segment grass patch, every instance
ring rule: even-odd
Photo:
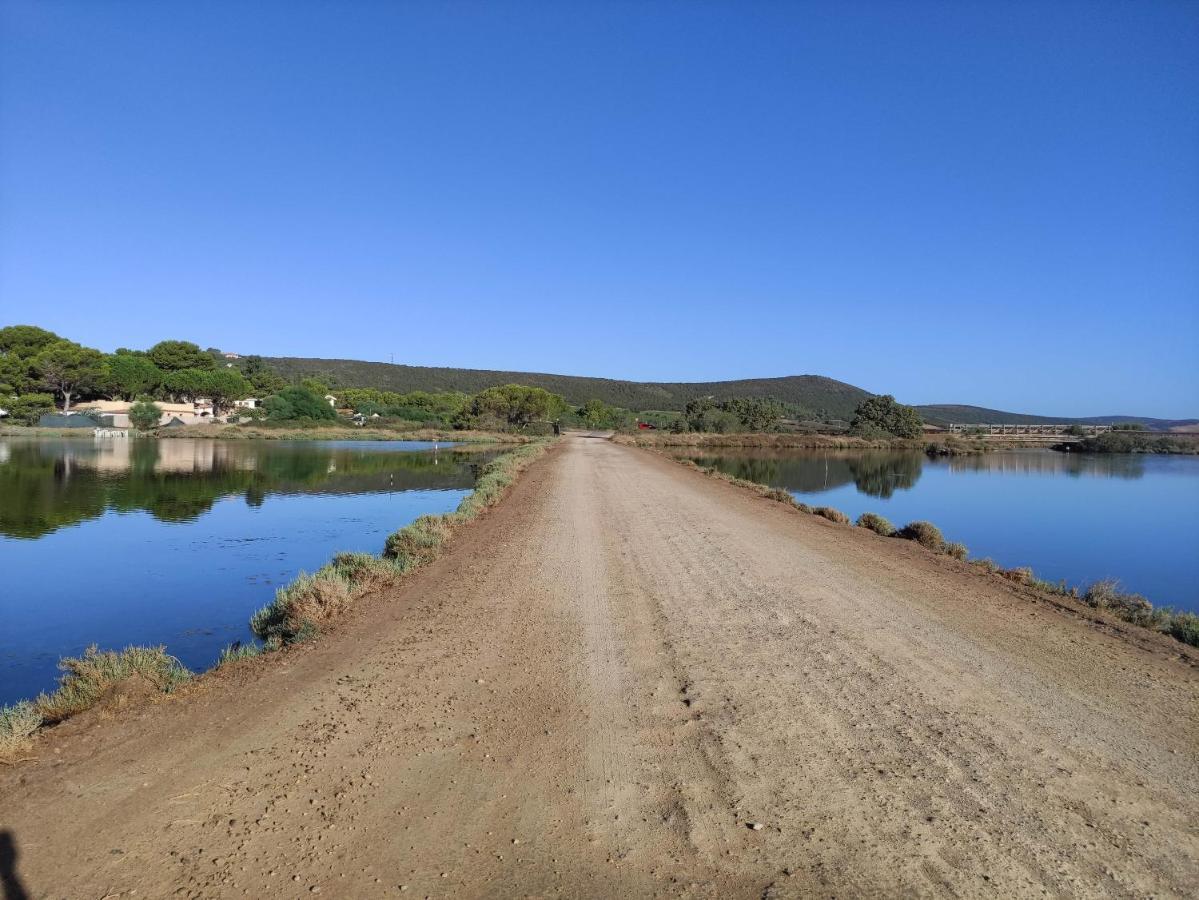
[[[238,641],[223,648],[213,669],[218,668],[231,663],[260,656],[266,649],[262,646],[257,644]]]
[[[905,539],[915,541],[930,550],[937,552],[942,552],[945,543],[943,535],[939,528],[927,521],[915,521],[906,525],[897,532],[896,536]]]
[[[968,549],[964,543],[958,542],[945,542],[943,546],[943,552],[955,559],[965,561],[968,556]]]
[[[368,592],[389,583],[405,570],[391,561],[363,553],[342,553],[313,574],[301,573],[294,581],[278,590],[273,601],[256,612],[250,619],[250,629],[270,649],[314,638],[319,632],[320,624],[340,613],[353,602]]]
[[[834,508],[822,506],[811,509],[811,512],[834,523],[839,524],[846,525],[850,524],[850,519],[846,514]]]
[[[42,694],[32,703],[46,724],[58,722],[112,699],[118,705],[123,701],[124,691],[169,693],[193,676],[176,658],[166,653],[165,647],[129,647],[121,651],[100,651],[93,645],[87,649],[82,657],[61,659],[59,666],[63,671],[58,688],[51,694]]]
[[[871,512],[866,512],[859,516],[856,522],[857,526],[870,530],[880,535],[887,537],[895,536],[896,530],[894,526],[887,518]]]

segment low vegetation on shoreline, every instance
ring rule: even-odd
[[[1031,567],[1004,569],[989,559],[969,559],[968,549],[963,543],[947,541],[938,527],[928,521],[915,521],[898,528],[878,513],[862,513],[854,525],[884,537],[913,541],[935,554],[944,555],[965,562],[983,572],[1049,595],[1075,601],[1092,609],[1105,611],[1128,623],[1166,634],[1187,645],[1199,647],[1199,615],[1166,607],[1156,607],[1141,595],[1122,591],[1117,581],[1110,579],[1101,580],[1083,588],[1069,586],[1065,582],[1053,583],[1036,578]],[[849,526],[851,520],[841,511],[828,507],[812,507],[798,500],[788,491],[729,475],[712,466],[702,466],[691,460],[666,456],[672,461],[810,514],[816,515],[836,524]]]
[[[869,439],[846,435],[838,436],[818,434],[737,432],[724,434],[691,432],[675,433],[655,431],[616,435],[611,439],[616,443],[644,448],[709,447],[782,449],[900,449],[925,450],[927,443],[923,440],[895,438]]]
[[[458,431],[423,428],[406,429],[400,428],[376,428],[334,425],[308,428],[276,427],[265,425],[218,425],[204,424],[158,430],[155,436],[162,439],[201,438],[228,440],[310,440],[429,441],[465,443],[499,443],[523,444],[538,439],[530,435],[507,432],[474,431],[470,430]]]
[[[322,626],[369,593],[388,586],[436,558],[455,531],[498,503],[522,471],[549,448],[550,441],[525,441],[485,466],[473,491],[464,498],[454,512],[439,516],[423,516],[389,536],[381,557],[365,553],[340,553],[315,573],[303,573],[278,591],[273,601],[250,616],[250,628],[263,644],[237,642],[223,650],[213,669],[317,637]],[[196,677],[161,647],[129,647],[121,651],[100,651],[93,646],[81,657],[60,660],[63,675],[56,691],[0,708],[0,762],[17,758],[40,728],[58,723],[98,705],[122,705],[125,695],[169,694]]]
[[[1121,431],[1104,433],[1083,438],[1075,443],[1056,444],[1053,449],[1065,452],[1074,452],[1108,454],[1148,454],[1193,455],[1199,454],[1199,436],[1192,434],[1153,434],[1142,431]]]

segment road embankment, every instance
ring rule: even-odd
[[[1199,877],[1199,687],[1194,655],[1170,639],[1067,613],[1019,589],[917,546],[810,516],[651,454],[599,440],[571,436],[530,468],[504,501],[413,577],[353,607],[317,642],[285,650],[284,665],[233,667],[188,697],[103,721],[70,722],[50,732],[37,762],[0,772],[0,827],[16,852],[15,875],[33,896],[287,895],[390,896],[404,886],[415,896],[896,896],[1187,896]]]

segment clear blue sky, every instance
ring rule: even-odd
[[[104,350],[179,337],[238,351],[657,379],[698,380],[805,373],[825,374],[913,402],[964,402],[1039,413],[1199,416],[1199,2],[782,3],[44,2],[5,0],[0,6],[0,324],[32,321]]]

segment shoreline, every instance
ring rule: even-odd
[[[298,644],[271,660],[231,664],[170,699],[105,717],[100,710],[48,732],[35,763],[0,770],[19,874],[32,895],[127,894],[397,896],[514,894],[731,896],[852,894],[865,880],[890,896],[929,893],[931,881],[905,860],[954,860],[937,871],[946,894],[1111,893],[1181,895],[1195,879],[1194,835],[1199,657],[1178,644],[1095,612],[1059,611],[1052,600],[920,547],[810,516],[664,460],[595,439],[571,437],[530,468],[506,500],[412,579],[351,606],[320,641]]]
[[[252,631],[263,643],[257,646],[238,642],[225,647],[210,668],[193,673],[166,652],[166,646],[127,646],[122,650],[101,651],[93,644],[82,657],[61,659],[59,665],[64,672],[55,690],[0,707],[0,763],[13,764],[38,733],[98,706],[124,705],[126,698],[107,696],[127,681],[136,681],[139,694],[172,694],[179,688],[196,686],[205,677],[238,660],[269,655],[290,646],[318,639],[321,627],[368,594],[392,586],[434,560],[457,531],[500,502],[527,467],[551,448],[553,440],[527,441],[506,451],[484,467],[473,490],[465,496],[455,511],[442,515],[424,515],[389,535],[381,556],[364,553],[340,553],[311,575],[302,571],[290,582],[277,590],[274,600],[249,616]]]
[[[638,447],[671,462],[793,508],[802,513],[816,515],[838,525],[869,530],[883,537],[912,541],[922,546],[932,554],[951,558],[1035,593],[1038,597],[1072,613],[1103,611],[1130,625],[1171,638],[1183,646],[1199,648],[1199,614],[1177,610],[1169,606],[1155,606],[1142,595],[1120,591],[1118,582],[1108,579],[1093,582],[1086,588],[1045,581],[1036,577],[1031,567],[1020,566],[1003,569],[988,557],[970,558],[966,545],[946,540],[935,523],[917,520],[897,528],[884,517],[872,512],[863,513],[855,522],[841,511],[827,506],[812,506],[799,500],[789,491],[730,475],[713,466],[703,466],[689,459],[672,455],[663,449]]]
[[[545,439],[545,436],[515,434],[506,432],[458,431],[442,429],[421,429],[409,431],[347,426],[304,428],[199,424],[157,429],[147,432],[135,432],[130,436],[164,440],[185,438],[215,440],[293,440],[428,441],[440,441],[458,443],[524,444]],[[35,426],[0,425],[0,437],[50,437],[68,439],[90,439],[95,437],[91,428],[43,428]]]

